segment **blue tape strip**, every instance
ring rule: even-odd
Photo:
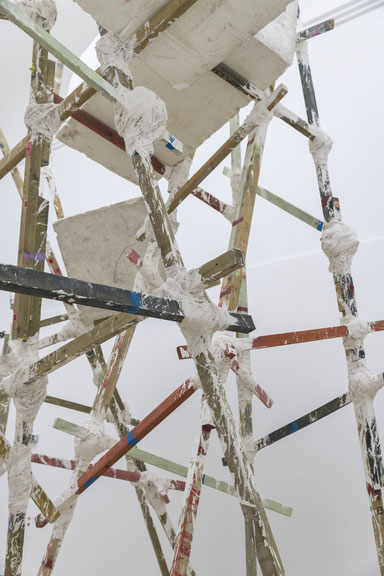
[[[138,314],[142,308],[141,295],[138,293],[133,291],[129,291],[130,301],[131,299],[131,304],[128,308],[123,311],[127,313]]]
[[[128,432],[127,436],[128,444],[134,446],[138,444],[139,441],[140,440],[132,436],[132,432]]]
[[[202,485],[203,483],[204,485],[205,481],[206,474],[203,474],[202,481]]]
[[[291,428],[292,432],[294,432],[298,430],[298,426],[296,421],[291,424]]]
[[[176,148],[169,142],[164,146],[167,148],[171,150],[173,150]]]
[[[317,226],[317,230],[322,231],[324,223],[320,221]]]
[[[100,476],[94,476],[83,485],[87,488],[95,482],[99,477]]]

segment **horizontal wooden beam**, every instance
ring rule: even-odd
[[[220,279],[229,274],[244,267],[244,258],[240,249],[234,249],[228,251],[216,258],[208,262],[199,268],[199,272],[202,278],[202,282],[206,288],[209,288],[217,285],[220,283]]]
[[[44,401],[45,403],[62,407],[89,414],[91,413],[92,407],[88,406],[74,402],[59,398],[51,396],[46,396]]]
[[[71,304],[75,303],[82,305],[131,314],[165,319],[181,323],[184,317],[179,302],[175,300],[170,300],[149,295],[140,294],[133,291],[88,282],[29,269],[16,266],[0,264],[0,290],[8,291],[62,301]]]
[[[93,307],[129,314],[168,320],[180,323],[185,318],[180,303],[176,300],[167,299],[112,287],[83,281],[11,265],[0,264],[0,290],[13,292],[35,296]],[[229,313],[234,322],[226,330],[247,334],[253,331],[255,327],[251,316],[245,314]],[[227,253],[218,259],[206,264],[204,275],[208,280],[208,270],[215,276],[214,266],[223,257],[227,266],[229,261],[233,267],[241,264],[237,252]]]
[[[316,218],[297,207],[289,202],[267,190],[265,188],[257,187],[257,194],[261,197],[298,219],[319,231],[322,231],[324,223],[323,221]]]

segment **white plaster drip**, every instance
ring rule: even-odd
[[[10,513],[15,513],[26,510],[32,489],[32,476],[31,463],[30,448],[22,443],[15,441],[10,450],[7,460],[9,493],[8,500]]]
[[[329,270],[334,274],[344,274],[349,273],[353,258],[359,246],[359,241],[356,232],[349,226],[341,220],[334,217],[324,225],[321,237],[321,245],[322,249],[328,258],[330,262]]]
[[[239,368],[236,373],[236,377],[238,389],[238,395],[239,401],[247,402],[251,400],[254,393],[256,396],[256,391],[257,383],[254,376],[248,368],[248,370],[244,367],[240,358],[238,358]]]
[[[54,135],[59,129],[61,125],[61,121],[59,113],[59,109],[57,105],[53,103],[47,103],[39,104],[35,102],[33,98],[31,98],[30,102],[26,109],[24,120],[26,126],[31,132],[31,142],[35,142],[38,138],[43,137],[48,140],[51,141]]]
[[[70,339],[77,337],[83,334],[86,330],[83,321],[79,318],[78,312],[70,317],[63,328],[59,334],[60,340],[64,341]]]
[[[16,3],[18,7],[22,8],[27,15],[29,17],[35,22],[46,30],[51,30],[56,22],[57,16],[57,10],[55,0],[17,0]]]
[[[88,430],[88,435],[84,438],[75,438],[74,442],[75,448],[75,455],[79,462],[79,468],[87,467],[89,463],[93,460],[96,455],[110,448],[117,443],[115,439],[107,435],[104,430],[104,423],[99,423],[94,419],[91,418],[81,425],[82,427]]]
[[[312,125],[312,131],[315,131],[316,135],[313,139],[309,139],[309,146],[310,152],[314,160],[315,164],[327,164],[328,157],[333,145],[333,141],[330,136],[320,129]]]
[[[123,40],[111,32],[109,32],[100,37],[96,44],[96,54],[101,66],[101,71],[104,75],[107,69],[112,67],[116,68],[131,80],[132,76],[130,69],[130,62],[134,54],[135,36],[128,40]]]
[[[126,152],[132,156],[137,151],[144,159],[154,154],[153,143],[163,138],[166,128],[168,118],[165,104],[155,93],[143,86],[138,86],[131,91],[121,86],[116,90],[117,102],[115,105],[115,125],[118,132],[124,139],[125,142]]]
[[[182,161],[178,163],[172,168],[168,167],[165,176],[168,180],[168,189],[169,197],[167,201],[168,206],[172,201],[174,196],[178,190],[180,188],[188,181],[191,167],[192,163],[192,158],[186,156]],[[175,211],[171,213],[174,214]]]
[[[343,340],[344,346],[347,350],[352,349],[356,349],[360,348],[363,344],[366,337],[372,330],[372,329],[369,323],[361,320],[358,316],[353,316],[349,314],[341,318],[340,323],[342,326],[346,326],[348,330],[348,336],[344,337]]]
[[[168,276],[167,280],[155,293],[160,296],[174,299],[179,301],[185,317],[181,323],[180,328],[187,342],[190,354],[195,357],[208,348],[210,351],[212,337],[215,332],[219,330],[224,330],[234,321],[226,310],[215,305],[206,294],[198,270],[187,271],[180,267],[175,266],[171,269],[167,269]]]
[[[377,392],[383,387],[384,383],[383,376],[379,376],[372,373],[368,368],[364,360],[359,360],[354,362],[350,361],[348,363],[349,390],[355,403],[363,403],[367,400],[373,400]]]
[[[132,416],[131,416],[129,408],[127,403],[125,401],[124,404],[124,410],[119,410],[118,413],[118,419],[119,423],[127,428],[131,425]],[[112,413],[109,409],[106,416],[106,421],[111,424],[115,424],[115,418]]]

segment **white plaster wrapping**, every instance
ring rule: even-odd
[[[164,135],[168,118],[165,104],[154,92],[142,86],[138,86],[132,90],[127,89],[120,86],[116,92],[117,102],[115,105],[115,125],[118,132],[124,139],[127,154],[133,155],[136,151],[145,159],[154,153],[153,146],[154,142],[161,139]]]
[[[257,444],[255,440],[250,436],[246,436],[248,437],[242,437],[243,446],[248,459],[251,464],[254,460],[257,452]]]
[[[55,23],[57,18],[57,12],[55,0],[20,0],[16,2],[17,6],[24,10],[28,17],[29,17],[39,25],[43,27],[46,30],[51,30]]]
[[[167,204],[168,204],[172,201],[173,197],[178,190],[180,188],[188,181],[191,167],[192,163],[192,159],[190,157],[186,157],[169,170],[168,183],[168,190],[169,196]]]
[[[368,334],[372,331],[370,324],[362,320],[358,317],[349,314],[341,318],[340,324],[347,327],[348,331],[348,336],[343,338],[344,345],[346,349],[356,349],[360,348],[363,344],[364,340]]]
[[[241,182],[242,172],[240,168],[231,171],[230,182],[231,187],[232,191],[232,196],[233,204],[235,204],[240,191],[240,186]]]
[[[230,366],[234,359],[235,358],[228,358],[225,354],[225,349],[231,349],[236,355],[235,338],[226,333],[217,332],[212,339],[211,351],[215,359],[216,365],[218,369],[219,373],[220,381],[224,384],[227,379]]]
[[[32,476],[30,451],[29,447],[15,441],[15,443],[11,446],[7,461],[9,494],[8,499],[10,513],[15,513],[26,510],[32,489]]]
[[[36,141],[41,136],[50,141],[51,141],[54,135],[59,129],[61,125],[61,121],[59,113],[59,109],[57,105],[52,103],[39,104],[32,100],[28,106],[27,106],[24,118],[25,125],[31,130],[31,142]]]
[[[161,491],[166,494],[171,487],[171,482],[156,475],[150,472],[145,472],[141,474],[140,482],[134,483],[141,486],[145,493],[146,497],[158,516],[163,516],[166,512],[166,504],[161,495]]]
[[[316,135],[313,139],[309,139],[309,146],[310,152],[316,164],[323,164],[327,163],[328,157],[333,145],[333,140],[324,132],[320,129],[313,126],[311,127],[316,133]]]
[[[254,137],[258,145],[262,145],[264,144],[266,132],[270,122],[274,116],[272,111],[268,110],[267,106],[268,102],[267,97],[264,95],[260,101],[255,103],[255,105],[250,113],[247,117],[243,125],[243,127],[255,132]],[[243,170],[246,168],[245,166]]]
[[[77,498],[76,501],[72,500],[66,501],[62,503],[55,503],[56,508],[59,510],[60,514],[59,518],[55,522],[54,526],[53,537],[57,538],[61,540],[64,538],[73,516],[77,501]]]
[[[201,282],[201,276],[197,270],[187,271],[181,268],[175,266],[172,270],[168,270],[168,280],[156,291],[156,295],[174,299],[179,301],[185,317],[181,323],[180,328],[187,342],[190,354],[194,357],[207,349],[211,349],[211,342],[213,334],[217,331],[224,330],[233,323],[233,319],[226,310],[215,305],[208,297],[205,293],[204,288]]]
[[[359,241],[355,231],[341,220],[333,217],[329,222],[324,225],[323,231],[321,237],[321,245],[322,249],[328,258],[330,262],[329,270],[334,274],[344,274],[349,273],[353,258],[359,246]]]
[[[91,419],[82,424],[82,427],[88,430],[88,435],[84,438],[75,438],[74,445],[75,443],[75,455],[79,462],[79,467],[82,467],[83,463],[90,463],[96,455],[112,447],[116,442],[116,440],[105,433],[103,423],[99,424],[93,419]]]
[[[129,65],[134,53],[134,44],[135,38],[128,40],[122,40],[117,36],[110,32],[106,34],[102,35],[96,44],[96,51],[97,57],[101,65],[101,72],[105,73],[108,68],[112,67],[116,68],[129,78],[133,77],[132,76]]]
[[[363,360],[348,363],[349,390],[355,403],[364,403],[364,401],[375,398],[376,393],[384,386],[383,377],[373,374],[368,368]]]
[[[7,470],[6,462],[1,458],[0,459],[0,478]]]

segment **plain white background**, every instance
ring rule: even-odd
[[[379,576],[353,408],[348,407],[259,453],[254,464],[259,492],[294,508],[292,518],[268,513],[288,576]],[[340,198],[343,218],[357,230],[361,244],[352,266],[360,314],[366,320],[384,319],[382,288],[384,279],[383,242],[382,138],[383,126],[382,96],[384,85],[382,28],[384,12],[382,8],[311,41],[310,54],[322,125],[336,141],[329,161],[334,195]],[[336,325],[339,321],[333,284],[325,256],[320,252],[319,233],[257,197],[247,264],[248,270],[250,311],[257,325],[256,335]],[[103,478],[82,495],[55,570],[56,576],[122,574],[145,576],[159,573],[133,490],[126,482]],[[254,435],[261,436],[319,406],[347,390],[346,370],[341,341],[336,340],[252,352],[253,372],[275,402],[270,411],[254,400]],[[144,416],[193,372],[192,363],[178,361],[175,348],[184,341],[176,325],[150,319],[138,327],[118,388],[137,419]],[[198,576],[244,574],[244,527],[237,499],[206,488],[202,495],[191,559]],[[314,170],[306,139],[276,119],[269,129],[260,184],[320,218],[321,210]],[[59,192],[67,216],[136,196],[139,190],[71,149],[61,147],[52,158]],[[29,68],[31,64],[31,41],[13,25],[0,20],[0,123],[12,147],[26,134],[22,116],[29,97]],[[218,214],[191,197],[180,207],[178,242],[188,268],[196,266],[227,250],[230,225]],[[198,393],[141,443],[143,448],[187,465],[199,406]],[[96,23],[73,2],[58,0],[59,19],[52,34],[80,56],[97,33]],[[0,213],[0,262],[16,264],[20,202],[10,175],[0,182],[2,205]],[[65,458],[73,457],[73,439],[51,428],[55,416],[81,423],[83,416],[73,412],[44,404],[36,421],[35,432],[39,435],[38,452]],[[95,392],[87,362],[82,357],[49,377],[49,393],[91,405]],[[50,527],[36,529],[32,520],[38,510],[30,503],[23,575],[36,575],[50,535]],[[70,472],[34,465],[34,473],[52,498],[69,483]],[[282,79],[290,91],[283,103],[305,117],[296,62]],[[384,371],[383,333],[366,338],[368,364],[374,372]],[[227,469],[222,467],[220,444],[213,432],[206,473],[230,480]],[[0,567],[4,561],[7,520],[7,479],[0,478]],[[204,187],[225,201],[230,199],[229,184],[220,167],[204,183]],[[224,126],[195,155],[193,171],[227,138],[229,128]],[[304,21],[342,2],[302,0],[301,7]],[[10,328],[9,294],[0,292],[0,329]],[[171,493],[170,513],[176,526],[182,493]],[[376,402],[379,431],[384,438],[383,393],[379,393]],[[63,311],[59,303],[45,302],[43,312],[46,317]],[[236,413],[235,382],[230,378],[226,390]],[[168,559],[172,558],[170,547],[158,529]],[[8,435],[11,440],[15,414],[11,412]],[[65,72],[63,92],[71,77]]]

